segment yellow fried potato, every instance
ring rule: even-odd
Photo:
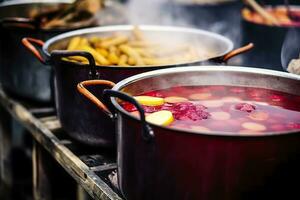
[[[127,66],[128,64],[127,65],[128,57],[128,56],[124,54],[120,56],[118,64],[120,66]]]
[[[109,52],[112,52],[110,53],[115,52],[116,52],[118,48],[115,46],[111,46],[108,48]]]
[[[143,41],[131,41],[127,43],[129,44],[128,45],[132,47],[157,47],[161,45],[157,42]]]
[[[76,49],[80,44],[81,38],[79,37],[75,37],[71,39],[68,45],[67,50],[70,50],[71,51]]]
[[[102,48],[96,48],[96,51],[100,53],[102,56],[106,57],[110,54],[109,53],[106,49]]]
[[[116,53],[113,52],[109,54],[108,57],[109,62],[113,64],[118,64],[119,62],[119,58],[116,54]]]
[[[100,41],[102,41],[100,37],[94,36],[90,38],[89,37],[89,41],[88,39],[89,43],[90,43],[94,46],[96,46],[102,42]]]
[[[133,98],[141,104],[147,106],[159,106],[164,104],[164,100],[163,98],[148,96],[136,96]]]
[[[83,38],[83,36],[80,40],[80,42],[78,46],[88,46],[89,44],[88,39],[87,38]]]
[[[96,51],[96,50],[89,46],[81,46],[79,50],[87,51],[87,52],[91,53],[96,61],[101,65],[108,65],[110,64],[108,60],[102,55]]]
[[[174,118],[172,112],[164,110],[156,112],[150,114],[147,116],[146,117],[146,121],[157,125],[163,126],[167,126],[171,124],[174,120]]]
[[[141,30],[136,26],[132,31],[131,35],[126,34],[114,33],[107,35],[92,36],[88,38],[82,37],[75,37],[70,40],[67,46],[67,50],[85,50],[91,53],[95,58],[96,63],[99,65],[132,66],[146,66],[169,65],[179,63],[183,63],[192,62],[200,58],[199,55],[199,49],[195,49],[189,44],[182,41],[178,41],[174,43],[163,42],[163,40],[158,41],[148,40]],[[76,58],[71,61],[86,62],[79,58]],[[205,51],[202,54],[206,56]]]
[[[126,54],[130,57],[131,57],[136,61],[136,65],[144,65],[144,63],[141,57],[134,49],[127,45],[122,45],[119,47],[122,52]]]
[[[133,30],[133,36],[134,36],[136,40],[141,41],[145,40],[145,37],[141,30],[137,27],[139,26],[135,26]]]
[[[153,55],[145,48],[134,48],[134,50],[138,52],[142,57],[145,57],[148,58],[146,57],[151,58]]]
[[[118,36],[112,39],[104,41],[101,43],[101,47],[104,48],[110,48],[108,47],[119,45],[127,42],[128,41],[128,37],[126,36],[120,35],[122,36]]]
[[[131,57],[129,57],[128,60],[128,64],[133,66],[136,65],[136,61]]]
[[[70,56],[69,58],[72,60],[78,61],[83,63],[87,62],[88,64],[88,60],[84,57],[80,56]]]

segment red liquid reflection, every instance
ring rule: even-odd
[[[170,126],[176,128],[193,130],[201,132],[215,132],[245,134],[265,134],[268,132],[280,132],[300,129],[300,98],[299,96],[272,90],[259,88],[230,86],[183,86],[179,87],[174,87],[167,89],[147,92],[139,95],[148,96],[160,97],[164,98],[173,96],[186,98],[188,101],[172,103],[166,103],[161,106],[143,106],[146,113],[151,113],[162,110],[168,110],[172,112],[175,119]],[[137,111],[135,107],[128,103],[122,103],[123,108],[129,112]]]

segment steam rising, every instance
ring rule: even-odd
[[[184,26],[184,25],[188,26],[191,24],[185,19],[184,15],[179,19],[180,18],[175,18],[172,12],[172,0],[130,0],[128,4],[129,23],[133,24],[139,24],[172,25],[180,25]]]
[[[299,31],[295,29],[291,29],[286,35],[286,37],[283,44],[281,52],[281,62],[284,70],[287,70],[287,68],[289,64],[292,59],[299,59],[300,47],[300,31]]]
[[[241,36],[240,29],[236,27],[240,27],[240,17],[236,17],[240,14],[240,9],[239,4],[232,0],[226,1],[218,1],[217,4],[213,4],[214,1],[210,1],[211,4],[203,3],[188,5],[193,1],[163,0],[129,0],[127,5],[128,9],[128,18],[130,24],[139,25],[139,24],[164,25],[187,27],[202,29],[220,34],[232,40],[236,47],[240,46]],[[193,40],[191,44],[197,47],[198,51],[207,51],[208,44],[204,44],[200,37],[197,41]],[[184,38],[175,34],[169,37],[168,40],[183,43],[187,41],[191,42],[191,38]],[[237,65],[242,61],[238,57],[230,60],[230,64]],[[151,39],[157,40],[157,37]],[[200,52],[201,56],[204,52]],[[166,41],[165,38],[161,40]]]
[[[240,30],[235,27],[239,27],[240,19],[237,15],[239,15],[240,11],[238,6],[233,9],[230,7],[231,11],[221,14],[227,9],[226,4],[233,5],[234,1],[230,0],[224,1],[210,1],[211,4],[208,4],[209,1],[201,2],[199,4],[191,5],[193,1],[165,0],[129,0],[127,5],[128,9],[128,15],[129,23],[139,25],[137,24],[166,25],[192,27],[208,30],[228,37],[236,43],[240,43]],[[213,6],[217,6],[217,10],[212,10]],[[213,2],[221,4],[213,4]],[[225,4],[223,8],[222,2]]]

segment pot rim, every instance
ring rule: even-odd
[[[0,4],[0,9],[4,9],[7,7],[15,6],[16,7],[21,6],[25,6],[34,7],[36,4],[38,7],[43,6],[48,6],[52,5],[53,6],[58,5],[56,6],[63,5],[67,5],[71,4],[75,1],[73,0],[24,0],[25,1],[18,0],[13,0],[1,3]],[[95,15],[94,15],[89,18],[73,24],[73,26],[67,27],[56,27],[48,29],[45,29],[41,27],[33,30],[37,31],[41,31],[43,33],[60,33],[68,31],[76,30],[80,28],[85,28],[93,26],[93,24],[97,25],[97,20]],[[20,16],[15,16],[16,18],[20,18],[18,17]],[[83,23],[79,25],[78,24],[78,23]],[[2,18],[5,19],[6,17]],[[24,17],[20,17],[21,18],[23,18]],[[1,21],[2,17],[0,20]]]
[[[10,1],[5,2],[1,3],[0,4],[0,8],[2,7],[18,5],[36,4],[44,4],[55,3],[64,4],[68,4],[74,2],[71,0],[42,0],[44,1],[38,0],[21,0],[23,1],[17,0],[12,0]]]
[[[194,65],[200,62],[207,61],[221,57],[233,50],[234,45],[232,41],[228,38],[219,34],[204,30],[200,29],[186,27],[178,26],[174,26],[152,25],[138,25],[141,30],[145,31],[149,31],[153,30],[155,31],[170,32],[175,31],[189,33],[200,34],[213,37],[213,38],[223,42],[227,46],[225,51],[214,56],[189,62],[179,63],[164,65],[139,66],[126,67],[126,69],[134,69],[157,67],[172,67],[182,65]],[[52,56],[48,50],[48,48],[55,42],[63,40],[70,37],[83,35],[84,34],[103,33],[115,31],[128,31],[133,29],[135,25],[110,25],[112,26],[107,26],[87,28],[81,29],[60,34],[46,41],[42,48],[45,55],[49,58]],[[125,67],[121,66],[98,66],[96,67],[119,69],[125,69]],[[76,63],[76,65],[80,66],[80,63]]]
[[[203,71],[204,72],[218,72],[222,71],[227,72],[241,72],[257,74],[270,75],[285,78],[289,78],[295,80],[300,81],[300,76],[294,74],[272,70],[239,66],[189,66],[185,67],[177,67],[152,71],[139,74],[132,76],[121,81],[116,84],[111,90],[120,91],[128,85],[132,83],[143,79],[171,73],[191,72],[195,71],[199,72]],[[261,137],[280,136],[290,134],[299,134],[300,130],[291,131],[275,132],[267,132],[261,135],[248,134],[242,135],[226,132],[227,133],[216,131],[212,133],[210,132],[202,132],[191,130],[176,129],[171,127],[161,126],[154,124],[148,123],[155,127],[174,131],[178,133],[186,133],[203,135],[210,136],[242,138],[254,138]],[[115,97],[111,97],[110,99],[115,109],[119,112],[130,118],[140,122],[140,119],[134,116],[129,114],[126,110],[122,108],[118,102],[117,102]]]
[[[218,6],[230,5],[231,4],[236,3],[239,1],[237,0],[230,0],[216,1],[212,1],[203,3],[191,0],[189,1],[185,1],[175,0],[174,3],[175,5],[182,6],[201,6],[205,7],[205,6],[209,7]]]

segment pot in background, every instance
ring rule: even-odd
[[[253,67],[262,66],[267,69],[277,70],[278,71],[286,71],[282,66],[281,61],[281,51],[283,43],[287,33],[291,28],[299,30],[300,28],[298,27],[271,26],[262,24],[255,23],[244,19],[243,16],[242,25],[242,42],[250,40],[255,44],[256,48],[245,56],[243,56],[243,61],[244,65]],[[291,6],[292,9],[296,9],[300,11],[300,6]],[[278,6],[280,8],[284,6]]]
[[[56,0],[37,1],[31,0],[19,1],[15,0],[0,4],[0,34],[2,39],[0,41],[0,79],[4,90],[13,96],[38,103],[46,104],[53,103],[53,95],[52,82],[53,76],[51,68],[44,66],[30,55],[30,53],[23,47],[20,44],[23,37],[34,37],[42,40],[46,40],[54,36],[75,28],[79,28],[80,25],[70,28],[64,28],[48,30],[44,30],[37,27],[31,17],[33,13],[41,12],[56,9],[62,8],[71,3],[73,1],[67,0],[60,1]],[[85,27],[94,23],[94,19],[91,19],[84,23]]]
[[[114,117],[117,130],[117,145],[118,153],[117,157],[119,186],[126,199],[135,200],[171,199],[175,200],[214,199],[230,200],[235,199],[280,199],[299,198],[298,188],[296,183],[300,177],[300,133],[296,131],[259,135],[240,135],[224,133],[205,133],[176,129],[146,123],[143,108],[131,97],[145,92],[167,88],[174,86],[203,85],[229,85],[259,87],[300,95],[300,77],[291,74],[267,70],[241,67],[200,66],[194,67],[177,68],[158,70],[137,75],[121,81],[110,90],[104,91],[104,99],[110,111],[110,116]],[[102,85],[100,81],[87,81],[78,85],[78,90],[101,108],[100,100],[95,97],[85,89],[85,85]],[[117,98],[134,104],[140,113],[140,119],[130,114],[119,105]]]
[[[221,63],[240,53],[251,49],[252,45],[235,50],[233,50],[233,43],[228,39],[220,35],[205,31],[196,29],[161,26],[150,26],[144,25],[138,27],[146,34],[152,34],[156,36],[163,37],[167,39],[174,35],[183,36],[192,40],[197,45],[197,41],[201,44],[206,43],[200,47],[215,51],[212,57],[198,61],[194,63],[182,63],[178,65],[175,64],[162,66],[127,67],[121,66],[95,66],[95,61],[90,53],[77,51],[70,52],[60,50],[65,49],[70,39],[76,36],[87,37],[98,35],[100,36],[107,35],[118,32],[131,32],[135,26],[127,25],[122,26],[111,26],[85,29],[74,31],[57,36],[47,41],[43,46],[43,52],[48,59],[44,60],[42,55],[35,49],[31,43],[41,44],[43,42],[28,38],[23,40],[28,49],[32,50],[41,62],[46,63],[46,61],[54,67],[55,75],[55,86],[56,106],[59,118],[62,126],[71,137],[83,143],[95,146],[113,147],[115,143],[114,125],[108,116],[95,110],[95,106],[89,102],[76,91],[76,86],[79,82],[90,79],[104,79],[116,83],[130,76],[151,70],[181,66],[191,65],[197,63],[204,63],[208,62]],[[89,61],[91,65],[86,65],[63,60],[60,58],[77,55],[86,57]],[[94,90],[96,94],[101,96],[103,88]],[[108,83],[107,86],[111,87],[113,83]]]
[[[174,18],[179,19],[184,18],[184,21],[198,28],[204,29],[221,34],[233,40],[236,44],[240,44],[240,29],[238,28],[240,25],[240,18],[238,17],[240,14],[239,10],[240,10],[242,6],[242,2],[237,0],[214,0],[204,1],[182,0],[173,0],[168,3],[165,7],[173,14]]]

